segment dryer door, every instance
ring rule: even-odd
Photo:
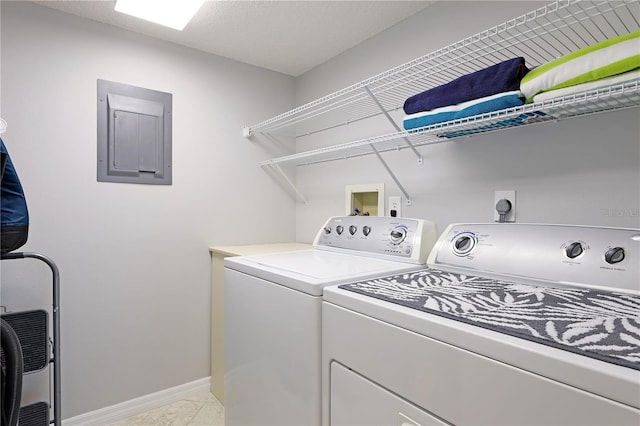
[[[366,426],[375,425],[422,426],[445,426],[450,424],[439,419],[372,382],[353,371],[334,361],[331,365],[331,417],[330,425],[335,426]]]

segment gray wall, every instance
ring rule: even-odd
[[[289,146],[255,144],[241,137],[241,128],[293,107],[295,86],[291,77],[152,39],[29,3],[2,1],[2,115],[10,125],[3,138],[18,169],[28,200],[31,218],[30,239],[24,250],[41,252],[53,258],[61,270],[63,417],[67,418],[208,376],[210,372],[210,266],[209,245],[293,241],[294,203],[282,188],[256,165],[259,161],[291,151]],[[96,82],[99,78],[173,93],[173,185],[167,187],[96,182]],[[38,264],[2,262],[2,304],[12,308],[32,306],[50,287],[50,276]]]
[[[488,222],[493,220],[494,190],[516,190],[517,218],[518,222],[561,223],[640,228],[640,132],[638,108],[560,122],[544,124],[463,139],[419,148],[425,163],[419,166],[410,150],[382,154],[414,201],[411,207],[403,206],[403,216],[429,219],[437,223],[441,232],[448,223],[468,221]],[[447,1],[438,3],[296,79],[296,96],[298,105],[332,92],[532,10],[547,2],[461,2]],[[298,189],[308,198],[309,205],[297,204],[297,240],[310,242],[314,233],[328,216],[345,214],[345,185],[384,182],[386,195],[402,195],[375,156],[296,167]],[[323,144],[345,142],[377,134],[391,133],[394,129],[383,119],[361,124],[354,124],[321,134],[298,138],[297,147],[299,151]]]

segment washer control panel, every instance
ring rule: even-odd
[[[561,285],[568,285],[640,293],[640,229],[628,229],[563,225],[531,224],[454,224],[449,226],[440,237],[428,259],[429,267],[501,278],[515,277]]]
[[[367,216],[344,216],[330,218],[319,231],[314,242],[315,247],[321,249],[336,250],[369,255],[420,264],[426,263],[426,259],[437,238],[436,225],[431,222],[419,219]]]

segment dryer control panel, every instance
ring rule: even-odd
[[[640,294],[640,230],[615,228],[543,224],[488,224],[452,224],[444,231],[427,260],[430,267],[455,272],[462,272],[495,278],[528,280],[538,284],[556,286],[573,286],[622,291]]]
[[[436,224],[428,221],[419,219],[367,216],[343,216],[330,218],[318,232],[314,241],[314,248],[346,252],[353,252],[354,254],[367,255],[425,265],[427,257],[437,238]]]

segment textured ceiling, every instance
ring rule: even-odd
[[[315,1],[243,0],[207,1],[183,31],[177,31],[113,11],[115,0],[96,0],[68,1],[35,1],[34,3],[157,38],[287,74],[297,76],[375,35],[427,7],[432,1],[386,1],[382,0],[370,1]]]

